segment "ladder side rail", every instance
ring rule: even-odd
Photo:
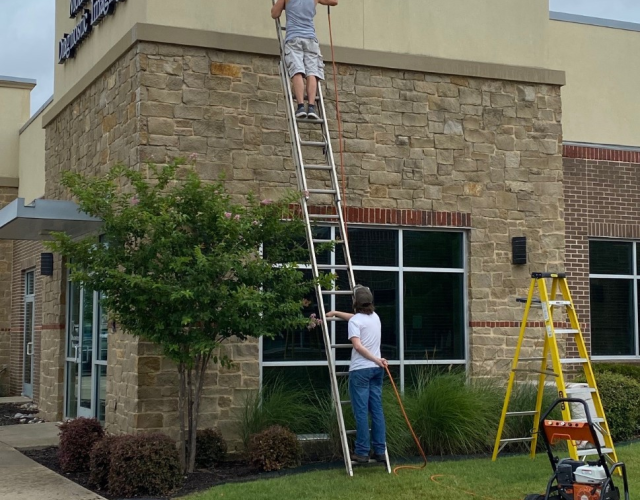
[[[346,265],[348,266],[347,272],[350,289],[354,290],[356,284],[353,270],[344,211],[343,206],[342,194],[335,164],[330,133],[322,88],[319,81],[318,88],[318,92],[319,102],[321,110],[323,134],[326,142],[326,156],[328,164],[331,166],[331,175],[333,187],[336,192],[335,197],[335,204],[336,212],[339,218],[339,226],[343,242],[343,251]],[[340,142],[343,139],[339,137]]]
[[[509,378],[500,421],[494,446],[492,461],[496,461],[501,448],[501,441],[512,392],[515,381],[516,372],[523,343],[525,334],[527,321],[533,298],[535,289],[535,281],[531,280],[526,304],[524,313],[519,332],[519,336]]]
[[[571,307],[568,311],[568,315],[572,328],[578,332],[574,337],[578,350],[580,358],[588,360],[583,366],[588,385],[595,390],[592,396],[593,403],[596,410],[596,416],[604,420],[599,424],[605,432],[602,433],[605,443],[605,447],[609,448],[613,451],[609,454],[615,464],[618,460],[617,455],[611,435],[610,429],[597,385],[595,374],[592,367],[588,350],[582,334],[576,310],[573,306],[572,298],[568,287],[568,283],[565,281],[561,283],[562,293],[565,299],[571,302]]]
[[[284,41],[281,35],[282,30],[280,20],[276,18],[276,24],[281,53],[280,68],[281,79],[285,93],[286,105],[290,136],[298,180],[298,184],[302,194],[301,205],[307,239],[309,248],[312,271],[314,278],[319,278],[319,273],[306,196],[307,185],[302,156],[299,133],[293,107],[293,98],[284,60]],[[331,340],[321,286],[317,283],[315,287],[327,358],[327,363],[330,374],[332,395],[340,432],[345,465],[348,474],[352,476],[353,472],[346,433],[335,366],[332,360]]]
[[[541,365],[541,372],[539,376],[536,402],[534,419],[532,431],[532,435],[533,439],[531,443],[530,454],[531,459],[535,458],[537,445],[541,413],[545,390],[546,374],[543,373],[547,371],[548,357],[550,349],[548,339],[546,336],[543,351],[543,359]]]
[[[566,389],[560,355],[555,334],[553,322],[545,278],[536,278],[540,292],[542,307],[545,323],[545,333],[546,337],[545,341],[549,343],[552,364],[554,373],[556,374],[556,382],[559,398],[566,398]],[[563,420],[567,422],[571,420],[570,404],[562,403],[561,408]],[[572,459],[578,460],[577,448],[574,442],[567,441],[569,452]],[[557,285],[552,284],[552,289]],[[559,278],[553,277],[554,281]]]

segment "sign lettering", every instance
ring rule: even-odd
[[[58,46],[59,64],[64,64],[67,60],[75,57],[79,46],[91,33],[94,27],[99,25],[107,16],[114,14],[118,4],[127,0],[94,0],[90,9],[84,9],[89,0],[70,0],[70,13],[72,18],[76,18],[81,12],[82,14],[78,23],[71,33],[65,33],[64,37],[60,40]]]
[[[70,17],[72,18],[76,18],[77,16],[88,2],[88,0],[71,0],[70,5]]]

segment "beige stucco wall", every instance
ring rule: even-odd
[[[34,85],[30,84],[18,84],[0,79],[0,178],[18,179],[19,151],[19,129],[29,120],[30,106],[30,92]]]
[[[548,7],[545,2],[525,0],[493,0],[489,2],[477,2],[465,0],[361,0],[344,0],[331,12],[335,42],[338,46],[456,59],[524,66],[546,67],[546,33],[548,22]],[[270,0],[237,0],[231,1],[191,0],[185,3],[172,0],[154,0],[147,3],[147,19],[149,23],[271,38],[275,37],[275,28],[269,14],[271,4]],[[320,41],[326,44],[329,40],[326,7],[319,6],[316,21]]]
[[[554,68],[566,70],[567,85],[563,89],[563,122],[564,140],[569,141],[632,146],[640,146],[640,97],[638,92],[640,87],[640,67],[637,63],[637,55],[640,51],[640,32],[557,21],[550,21],[550,52]]]
[[[40,110],[37,115],[33,117],[30,123],[22,129],[19,138],[19,197],[24,198],[26,203],[29,203],[35,199],[43,196],[45,191],[45,131],[43,128],[43,114],[47,107]]]
[[[548,27],[548,10],[544,2],[532,2],[528,0],[492,0],[491,5],[465,0],[395,0],[391,2],[380,0],[345,0],[332,13],[334,39],[336,46],[492,63],[536,67],[547,67],[546,31]],[[137,23],[147,23],[166,26],[261,37],[271,40],[275,39],[275,26],[269,14],[271,3],[267,0],[235,0],[231,1],[193,0],[177,2],[173,0],[137,0],[118,4],[115,14],[106,18],[82,44],[76,58],[56,67],[55,97],[57,101],[77,82]],[[69,0],[56,0],[56,40],[72,30],[77,21],[68,18]],[[319,6],[317,20],[318,32],[321,43],[329,43],[326,9]],[[57,61],[57,41],[54,53]]]

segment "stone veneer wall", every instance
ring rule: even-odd
[[[5,395],[9,395],[10,391],[11,337],[11,303],[12,299],[11,288],[11,282],[13,259],[13,242],[6,240],[0,240],[0,396]],[[0,187],[0,208],[4,207],[14,200],[17,196],[17,188],[13,187]]]
[[[559,87],[340,65],[338,74],[344,129],[348,204],[352,207],[407,209],[470,214],[469,249],[469,305],[470,361],[474,374],[492,373],[508,365],[522,311],[511,299],[528,286],[531,270],[558,270],[564,259],[564,237],[561,141],[561,103]],[[139,43],[47,127],[47,196],[67,196],[57,186],[60,172],[71,167],[87,173],[102,173],[117,160],[136,165],[149,160],[159,162],[197,152],[199,173],[206,179],[215,179],[224,172],[228,189],[239,198],[252,191],[262,197],[275,198],[296,186],[276,58],[171,45]],[[121,336],[110,340],[108,421],[112,430],[160,429],[175,426],[175,374],[172,365],[161,357],[156,348]],[[229,433],[247,390],[259,387],[258,344],[227,346],[238,365],[229,371],[212,368],[206,390],[203,425],[218,423]],[[512,267],[510,237],[527,235],[530,265]],[[328,111],[333,118],[332,90],[326,90]],[[306,137],[317,138],[317,129],[303,132]],[[311,185],[323,183],[315,177]]]

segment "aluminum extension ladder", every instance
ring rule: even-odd
[[[533,273],[527,299],[516,299],[526,304],[506,394],[492,458],[495,462],[500,451],[508,444],[522,442],[530,443],[530,457],[535,457],[546,378],[551,377],[555,379],[559,398],[570,397],[579,397],[579,393],[591,393],[595,410],[592,420],[597,426],[603,452],[613,464],[618,460],[591,364],[569,289],[565,273]],[[536,406],[533,411],[509,411],[509,403],[518,373],[538,373],[538,382]],[[543,353],[541,357],[524,358],[520,357],[525,331],[531,308],[541,308],[545,332]],[[501,439],[507,418],[515,418],[533,416],[533,427],[530,436],[506,439]],[[567,365],[580,365],[587,380],[588,388],[566,388],[563,367]],[[578,351],[578,357],[561,358],[557,342],[558,336],[573,338]],[[575,460],[587,460],[589,456],[597,454],[596,448],[583,448],[570,441],[568,445],[571,458]],[[569,320],[570,328],[557,328],[554,324],[554,313],[559,309],[564,310]],[[572,419],[570,405],[562,404],[562,421],[586,422],[586,419]],[[546,281],[552,278],[551,291],[548,295]],[[541,362],[537,367],[531,369],[531,363]],[[519,367],[521,362],[527,367]],[[556,322],[560,321],[556,314]],[[562,297],[559,301],[557,295]]]
[[[316,104],[320,119],[300,119],[295,117],[294,100],[284,58],[285,28],[281,25],[280,19],[275,19],[280,49],[280,60],[279,69],[284,91],[292,153],[296,169],[298,185],[301,195],[301,209],[306,228],[306,234],[310,255],[311,270],[314,278],[318,278],[321,271],[346,271],[349,289],[337,290],[333,281],[334,289],[328,290],[316,284],[316,293],[329,371],[332,396],[337,417],[345,467],[349,476],[353,476],[353,464],[349,450],[348,435],[355,435],[356,430],[346,430],[342,406],[350,404],[350,401],[341,400],[337,376],[348,376],[348,372],[336,372],[336,349],[352,349],[352,344],[337,344],[333,342],[329,322],[342,320],[338,318],[326,318],[324,296],[339,295],[352,296],[356,284],[350,254],[339,181],[334,160],[321,83],[318,81]],[[318,264],[315,250],[316,246],[333,242],[334,248],[343,247],[345,265]],[[313,224],[337,225],[338,229],[335,233],[335,239],[316,239],[313,235]],[[318,141],[301,140],[299,125],[320,125],[322,139]],[[322,148],[325,164],[312,164],[305,161],[303,152],[313,148]],[[325,173],[324,188],[308,188],[307,172],[316,171]],[[310,208],[318,197],[332,197],[332,210],[319,210],[320,213],[310,213]],[[385,450],[386,466],[387,472],[391,472],[388,450]],[[305,133],[313,128],[304,128]]]

